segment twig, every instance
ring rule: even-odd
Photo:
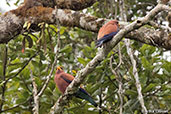
[[[55,55],[55,59],[52,65],[51,71],[50,71],[49,75],[48,75],[46,80],[44,84],[43,85],[43,86],[39,92],[38,92],[36,83],[35,82],[32,72],[32,71],[30,68],[31,78],[32,78],[33,90],[34,103],[35,105],[33,109],[34,114],[39,114],[39,99],[44,92],[48,85],[51,78],[57,62],[57,59],[58,55],[57,57],[59,49],[60,35],[60,30],[59,26],[60,26],[58,22],[58,38],[57,47]]]
[[[130,46],[130,40],[126,40],[125,38],[125,43],[127,48],[127,52],[130,57],[133,67],[133,74],[136,82],[136,86],[138,93],[138,99],[141,105],[143,114],[147,114],[147,110],[144,104],[144,101],[143,96],[141,92],[142,89],[141,86],[139,79],[138,72],[136,66],[136,62],[133,56],[132,50]]]
[[[114,86],[115,87],[117,88],[118,87],[110,77],[110,76],[107,75],[107,76],[109,80]]]
[[[58,113],[58,114],[62,111],[64,107],[67,103],[67,99],[71,98],[71,94],[75,93],[80,85],[84,80],[86,76],[94,70],[96,66],[100,64],[100,63],[103,59],[122,39],[125,35],[133,30],[137,29],[144,25],[144,24],[148,23],[149,20],[161,11],[166,10],[168,10],[168,7],[165,5],[163,5],[159,4],[146,15],[146,16],[139,20],[137,20],[128,25],[117,33],[111,41],[106,45],[105,44],[103,48],[99,48],[97,53],[95,57],[86,65],[86,67],[77,72],[77,74],[73,81],[72,82],[67,88],[64,94],[65,95],[60,96],[60,97],[52,108],[51,107],[50,114]]]
[[[34,103],[35,105],[33,109],[34,114],[39,114],[39,99],[44,92],[47,87],[52,76],[54,70],[57,63],[58,54],[60,47],[59,49],[60,45],[60,27],[59,22],[57,19],[58,31],[58,35],[57,48],[55,54],[55,59],[52,65],[51,71],[50,71],[49,75],[48,75],[46,80],[44,84],[43,85],[43,86],[40,91],[39,93],[37,90],[37,86],[34,80],[34,78],[32,74],[32,70],[30,68],[31,78],[32,78],[33,90]]]
[[[47,79],[45,83],[42,88],[38,94],[38,97],[40,97],[43,93],[45,89],[46,89],[51,78],[54,70],[57,62],[57,56],[58,58],[57,54],[58,56],[57,52],[55,55],[55,59],[52,65],[51,71],[50,72],[48,76],[47,75]]]
[[[122,95],[123,97],[122,92],[123,94],[122,89],[123,91],[122,87],[123,83],[122,85],[122,79],[116,71],[117,69],[114,70],[112,67],[112,64],[113,54],[110,59],[110,68],[112,72],[116,77],[116,79],[119,85],[118,93],[120,101],[120,107],[119,105],[120,110],[120,114],[122,114],[123,110],[122,112],[123,108],[123,100]],[[119,56],[119,57],[121,61],[121,56]],[[120,61],[120,63],[121,63],[121,62]],[[118,68],[119,68],[119,67],[118,66]]]
[[[159,24],[154,22],[155,21],[149,21],[149,23],[147,23],[155,28],[158,28],[164,30],[168,30],[170,34],[171,31],[171,28],[169,27],[164,26],[160,25]]]
[[[38,92],[37,88],[37,84],[35,82],[35,77],[34,79],[33,73],[30,67],[30,74],[32,81],[33,89],[32,93],[33,93],[34,102],[34,106],[32,110],[33,110],[33,114],[39,114],[39,97],[37,95]]]
[[[30,97],[29,99],[22,103],[15,105],[17,106],[11,107],[9,108],[1,111],[0,113],[8,111],[18,107],[21,105],[22,105],[28,102],[29,100],[30,102]]]
[[[39,51],[37,51],[33,56],[29,58],[29,59],[24,65],[15,75],[8,78],[4,83],[6,83],[11,79],[17,76],[19,75],[17,74],[20,74],[29,63],[32,59],[38,55]]]
[[[136,62],[133,56],[132,50],[130,44],[130,40],[128,39],[123,40],[125,41],[126,46],[128,55],[129,55],[133,66],[133,71],[134,77],[136,81],[136,85],[138,93],[138,99],[140,102],[142,108],[142,112],[145,114],[147,114],[147,110],[144,104],[144,100],[141,92],[141,86],[139,81],[138,72],[136,66]],[[125,16],[123,16],[122,17],[123,20],[126,21],[127,21],[127,15],[126,15],[124,3],[123,2],[122,9],[123,7],[122,12],[123,15],[125,14]]]
[[[38,97],[40,97],[43,93],[45,89],[46,89],[51,78],[54,70],[57,63],[58,55],[60,47],[60,27],[59,20],[56,20],[58,27],[58,35],[57,48],[55,54],[55,59],[52,65],[51,71],[50,72],[48,76],[47,75],[47,79],[45,83],[42,88],[38,94]]]
[[[3,87],[5,87],[7,83],[10,79],[14,78],[19,75],[18,74],[20,74],[33,58],[37,56],[38,52],[36,52],[32,57],[29,58],[29,60],[27,61],[27,63],[25,63],[25,65],[14,76],[9,77],[7,80],[5,80],[5,77],[3,82]],[[8,110],[10,110],[16,107],[18,107],[20,105],[11,108],[11,109],[7,109],[7,110],[2,110],[2,107],[1,106],[3,106],[3,102],[4,102],[5,96],[3,95],[5,91],[5,88],[3,89],[4,92],[2,92],[2,101],[0,105],[0,112],[3,112]],[[6,57],[6,59],[7,59],[7,46],[5,51],[5,57]],[[6,68],[7,60],[5,60],[6,61],[6,63],[4,63],[4,65]],[[3,74],[5,74],[6,70],[4,70]],[[4,75],[5,76],[5,75]]]
[[[114,90],[110,95],[103,97],[103,101],[105,101],[111,97],[114,96],[112,95],[117,93],[117,90]]]
[[[117,14],[118,8],[118,4],[116,3],[119,3],[114,0],[111,1],[114,1],[115,7],[115,15],[114,19],[117,19]]]
[[[117,68],[116,66],[114,70],[117,70],[120,66],[122,63],[122,57],[120,44],[119,42],[118,47],[119,59],[119,65],[118,63]],[[112,56],[112,58],[113,58],[113,57]]]
[[[102,96],[102,87],[98,88],[100,89],[99,100],[99,106],[101,109],[102,105],[102,101],[103,103]],[[102,110],[99,110],[99,114],[102,114]]]
[[[136,66],[136,62],[133,56],[132,50],[130,44],[130,40],[126,39],[124,39],[126,45],[128,56],[129,54],[133,67],[133,71],[134,77],[136,80],[136,85],[138,93],[138,98],[140,102],[142,108],[142,112],[145,114],[147,114],[147,110],[144,104],[143,96],[142,95],[141,91],[141,87],[138,76],[138,72]],[[119,6],[121,6],[120,11],[121,9],[121,15],[122,13],[121,17],[123,21],[127,21],[127,17],[125,7],[124,0],[123,0],[123,4],[121,5]]]

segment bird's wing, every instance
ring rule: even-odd
[[[119,31],[119,27],[118,30],[115,32],[110,33],[106,35],[105,35],[96,41],[96,47],[101,47],[103,43],[107,42],[112,39],[114,35],[116,35]]]
[[[108,37],[110,40],[110,37],[112,37],[118,33],[119,31],[118,29],[116,32],[112,32],[109,34],[105,35],[97,41],[101,41],[106,39],[108,42]]]
[[[62,79],[66,81],[66,82],[70,84],[74,78],[72,75],[68,74],[62,74],[61,77]],[[87,94],[89,94],[81,87],[80,86],[79,90],[84,93]]]
[[[66,82],[70,84],[74,78],[72,75],[66,74],[62,74],[61,77],[62,79],[66,81]]]
[[[117,32],[119,28],[115,23],[115,25],[111,24],[110,24],[103,26],[99,31],[98,35],[98,39],[102,38],[104,36],[113,32]]]

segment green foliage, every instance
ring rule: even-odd
[[[20,104],[19,106],[3,113],[16,114],[14,113],[31,114],[33,106],[32,80],[30,76],[30,70],[31,68],[39,92],[42,87],[46,79],[50,72],[52,63],[54,62],[55,51],[58,41],[57,27],[53,25],[45,25],[44,33],[37,33],[32,34],[28,33],[24,33],[8,43],[8,54],[5,80],[12,76],[15,76],[19,71],[37,51],[39,51],[38,55],[32,59],[26,67],[15,77],[11,79],[6,83],[5,100],[3,110],[5,110]],[[171,102],[170,103],[171,95],[171,87],[170,83],[171,75],[171,62],[167,59],[164,58],[164,51],[161,49],[134,41],[133,40],[131,45],[137,53],[135,57],[144,99],[147,109],[156,110],[154,109],[170,110]],[[57,64],[64,67],[65,72],[75,75],[75,72],[86,66],[88,62],[92,60],[96,55],[97,50],[95,47],[96,34],[91,32],[86,31],[79,28],[70,28],[60,26],[60,48],[58,52],[58,62]],[[118,84],[116,80],[117,77],[112,73],[109,64],[111,55],[114,55],[114,61],[112,65],[115,69],[119,63],[119,57],[117,52],[116,54],[117,49],[113,50],[107,56],[96,68],[93,72],[88,75],[83,83],[83,86],[98,104],[103,106],[107,109],[102,111],[103,114],[107,114],[109,110],[112,114],[119,113],[120,100],[117,92],[118,90]],[[126,114],[132,113],[139,114],[141,113],[141,107],[137,98],[137,90],[135,85],[135,81],[133,77],[133,68],[131,64],[129,56],[126,51],[126,48],[123,42],[121,42],[122,51],[121,49],[123,63],[119,66],[118,73],[121,75],[123,84],[123,113]],[[54,75],[40,99],[40,114],[47,114],[51,108],[60,96],[61,94],[53,81]],[[99,114],[99,110],[84,100],[73,97],[65,108],[62,114],[76,114],[80,113],[85,114]],[[147,10],[146,7],[149,6],[153,7],[157,2],[153,0],[141,0],[133,1],[127,0],[126,3],[128,5],[127,9],[128,13],[128,20],[133,21],[134,19],[145,15]],[[114,18],[114,15],[110,15],[111,13],[115,6],[111,4],[111,0],[102,0],[97,2],[91,7],[87,8],[85,12],[95,16],[105,18]],[[0,45],[0,83],[1,89],[4,85],[3,74],[3,68],[5,51],[5,45]],[[21,52],[23,38],[26,38],[26,48],[24,53]],[[2,101],[2,89],[0,90],[0,104]],[[102,98],[102,102],[98,100]],[[43,34],[46,39],[43,39]],[[56,74],[54,70],[53,75]],[[118,18],[119,16],[119,10],[118,13]]]

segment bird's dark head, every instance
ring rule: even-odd
[[[62,66],[58,66],[57,68],[56,66],[56,73],[59,73],[63,71],[63,70]]]
[[[116,20],[112,20],[108,22],[108,23],[112,24],[116,24],[116,25],[120,26],[118,21]]]

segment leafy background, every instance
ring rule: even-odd
[[[5,95],[4,93],[5,100],[3,106],[4,113],[14,114],[18,113],[27,114],[31,114],[33,106],[33,98],[32,89],[33,91],[32,81],[30,75],[30,68],[32,71],[39,91],[41,89],[51,69],[55,54],[58,41],[58,30],[57,26],[44,24],[41,31],[33,34],[26,32],[11,41],[7,44],[0,44],[0,51],[1,52],[0,59],[0,103],[2,103],[3,89],[5,80],[10,80],[5,85]],[[137,67],[142,88],[145,104],[148,110],[155,110],[157,109],[171,111],[171,60],[170,51],[140,43],[136,41],[131,41],[131,46],[134,51],[134,56],[137,63]],[[96,54],[97,50],[95,47],[96,33],[89,32],[76,27],[72,28],[60,26],[60,48],[58,54],[58,60],[57,64],[64,67],[65,72],[69,73],[75,76],[77,71],[84,67]],[[119,108],[120,102],[118,94],[118,84],[116,80],[116,76],[111,72],[109,65],[110,57],[114,54],[113,68],[117,66],[119,62],[118,52],[116,48],[108,54],[108,56],[103,61],[93,72],[88,75],[82,85],[88,91],[98,104],[105,107],[110,113],[119,113]],[[124,43],[120,41],[121,48],[122,60],[123,62],[119,68],[118,72],[122,76],[123,88],[123,97],[124,101],[123,110],[124,114],[132,113],[137,114],[141,113],[141,107],[138,101],[136,88],[132,70],[133,68]],[[107,18],[111,19],[116,18],[120,20],[119,2],[114,4],[112,0],[100,0],[90,7],[82,11],[82,12],[96,16],[100,18]],[[136,1],[129,0],[125,0],[127,16],[127,20],[131,22],[132,21],[143,16],[157,4],[156,0],[134,0]],[[45,91],[40,99],[40,114],[47,114],[61,94],[57,88],[53,80],[54,76],[50,81]],[[87,114],[101,114],[99,113],[107,114],[108,112],[104,110],[100,112],[86,101],[78,99],[73,97],[73,98],[64,109],[63,114],[76,114],[80,113]],[[165,14],[160,14],[153,19],[160,24],[166,24]],[[38,55],[32,59],[26,67],[15,77],[10,79],[9,78],[17,73],[38,50]],[[23,45],[23,39],[25,39],[26,44],[25,53],[21,52]],[[5,58],[7,62],[5,78],[3,72]],[[8,48],[7,57],[5,57],[5,50]],[[117,17],[114,16],[115,12],[117,8]],[[163,56],[166,51],[169,56]],[[54,70],[53,75],[56,74]]]

